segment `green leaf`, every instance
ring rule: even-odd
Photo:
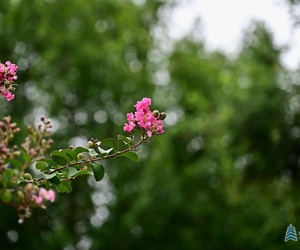
[[[89,154],[91,157],[98,156],[98,153],[93,149],[89,149]]]
[[[42,173],[43,177],[47,180],[49,180],[56,176],[56,174],[55,173],[49,174]]]
[[[24,153],[23,154],[23,158],[26,163],[30,163],[31,162],[31,158],[28,154]]]
[[[11,201],[12,197],[12,193],[8,190],[3,190],[5,191],[1,192],[0,197],[3,202],[8,203]]]
[[[85,152],[89,152],[89,150],[85,148],[81,147],[76,147],[74,150],[77,154]]]
[[[60,184],[56,186],[56,191],[60,193],[68,192],[67,191],[67,189],[64,185]]]
[[[61,193],[65,192],[70,193],[72,190],[72,186],[70,181],[62,181],[56,188],[57,191]]]
[[[106,150],[100,147],[98,147],[99,152],[101,153],[100,157],[103,157],[109,154],[113,149],[114,148],[110,148]]]
[[[50,155],[57,164],[61,165],[65,165],[71,161],[73,159],[64,151],[66,150],[54,150]]]
[[[2,182],[5,183],[9,183],[13,177],[14,175],[14,173],[12,169],[8,169],[4,170],[2,173],[1,171],[2,177]]]
[[[130,137],[126,137],[122,135],[119,135],[117,136],[118,140],[122,141],[127,142],[131,141],[133,139]]]
[[[60,179],[56,176],[52,177],[54,178],[48,179],[48,181],[54,184],[59,185],[60,183]]]
[[[77,158],[77,154],[79,154],[75,151],[71,149],[64,149],[63,151],[72,159],[70,160],[75,160],[76,162]]]
[[[102,141],[101,141],[100,145],[102,146],[105,145],[103,146],[108,146],[110,148],[114,149],[115,153],[116,152],[119,150],[119,146],[117,140],[116,140],[113,138],[108,138],[106,139]]]
[[[13,166],[14,167],[20,171],[21,171],[22,167],[22,165],[23,165],[21,161],[15,158],[11,159],[10,160],[10,161]]]
[[[69,162],[63,158],[56,156],[52,156],[53,161],[55,161],[57,167],[58,166],[64,166],[68,164]]]
[[[47,163],[44,161],[38,161],[35,166],[36,168],[37,169],[41,171],[48,171],[49,169],[48,163]]]
[[[82,170],[80,171],[79,171],[72,177],[76,178],[77,176],[84,175],[90,175],[94,173],[89,170]]]
[[[67,177],[71,177],[75,175],[77,173],[77,169],[74,167],[70,167],[66,168],[65,172],[66,170],[66,175]]]
[[[43,161],[47,163],[48,163],[49,166],[53,166],[57,167],[57,163],[55,161],[51,159],[46,158],[41,160],[42,161]]]
[[[117,156],[126,157],[134,161],[134,162],[138,162],[139,158],[137,153],[132,151],[128,151],[128,152],[123,153]]]
[[[118,135],[118,140],[120,140],[124,142],[124,144],[128,145],[130,147],[134,146],[134,142],[132,137],[126,137],[122,135]]]
[[[103,165],[99,164],[100,163],[93,162],[92,164],[92,168],[94,175],[95,180],[97,181],[101,181],[103,178],[105,173]]]

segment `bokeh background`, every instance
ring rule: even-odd
[[[136,164],[128,160],[115,159],[105,162],[106,177],[97,184],[92,178],[82,177],[73,182],[73,193],[59,195],[55,203],[50,205],[47,210],[35,210],[33,217],[20,224],[14,210],[0,203],[0,249],[10,250],[61,249],[67,250],[124,249],[162,250],[207,249],[299,249],[300,242],[284,242],[287,226],[291,223],[300,231],[300,200],[299,196],[300,178],[299,164],[300,142],[300,89],[299,67],[292,70],[284,66],[280,59],[286,48],[275,45],[272,32],[261,22],[252,22],[244,33],[238,53],[231,57],[220,51],[208,50],[203,41],[193,32],[185,34],[181,39],[173,40],[167,35],[168,17],[160,18],[165,10],[174,8],[179,1],[83,0],[0,0],[0,61],[10,60],[19,66],[18,87],[15,100],[8,103],[2,99],[0,104],[1,116],[11,114],[16,122],[25,130],[26,125],[36,123],[41,115],[45,115],[54,122],[54,149],[84,145],[90,137],[101,139],[121,134],[126,112],[133,111],[132,105],[143,97],[153,98],[153,107],[167,113],[165,134],[154,138],[153,143],[141,146],[140,161]],[[296,28],[300,21],[295,11],[299,6],[297,1],[286,1]],[[19,133],[16,143],[23,141],[25,134]]]

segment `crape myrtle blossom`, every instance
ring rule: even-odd
[[[9,61],[8,61],[4,64],[0,62],[0,91],[1,95],[9,101],[10,101],[14,98],[14,94],[13,94],[9,91],[14,90],[13,83],[17,78],[16,73],[18,69],[18,67],[14,64],[13,64]]]
[[[39,193],[38,195],[32,195],[32,198],[37,205],[40,205],[44,200],[48,200],[52,202],[54,202],[55,198],[55,192],[52,190],[47,191],[45,188],[40,188]]]
[[[97,182],[103,179],[105,171],[102,165],[99,161],[121,156],[125,156],[136,162],[138,159],[138,148],[142,143],[149,142],[149,137],[164,133],[163,122],[162,120],[166,117],[165,113],[156,110],[152,112],[149,107],[151,104],[151,98],[144,98],[133,106],[137,110],[133,113],[127,113],[127,122],[124,126],[124,130],[128,132],[135,130],[139,132],[140,138],[136,140],[133,133],[128,137],[119,135],[118,140],[122,141],[126,146],[119,150],[118,147],[118,141],[112,138],[107,138],[102,141],[92,138],[88,143],[88,148],[80,147],[55,150],[49,156],[59,156],[46,159],[45,156],[52,143],[51,132],[52,124],[48,119],[41,117],[42,124],[38,124],[35,129],[32,125],[28,127],[28,135],[25,139],[25,142],[18,145],[10,146],[15,134],[21,130],[16,123],[12,122],[10,116],[4,117],[0,121],[0,136],[4,137],[0,141],[0,202],[15,208],[19,217],[18,223],[23,223],[24,219],[32,216],[32,209],[37,208],[46,208],[48,201],[54,202],[57,194],[49,188],[56,188],[57,182],[65,181],[70,181],[81,175],[93,175]],[[5,63],[0,63],[0,94],[9,101],[15,97],[12,93],[16,86],[14,82],[17,78],[17,74],[18,67],[9,61]],[[57,192],[70,192],[72,188],[71,183],[67,185],[62,184],[57,188]],[[36,177],[27,171],[35,162],[35,170],[40,174]],[[64,158],[68,155],[66,163],[61,163],[60,158]],[[105,150],[100,147],[105,140],[104,146],[110,148]],[[57,181],[51,181],[52,176],[55,176]],[[72,169],[72,174],[67,170]],[[53,169],[52,165],[58,166]]]
[[[139,128],[143,130],[147,133],[148,137],[150,137],[153,135],[158,135],[163,133],[164,131],[163,124],[162,120],[166,117],[165,113],[160,113],[160,112],[156,110],[152,112],[149,107],[151,104],[151,99],[146,97],[142,99],[143,100],[137,102],[134,106],[137,112],[133,113],[127,113],[126,117],[128,122],[124,124],[124,128],[123,128],[125,132],[132,132],[135,128]]]

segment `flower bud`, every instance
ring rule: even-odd
[[[17,197],[21,200],[25,199],[23,198],[25,197],[23,192],[19,190],[17,192]]]
[[[32,177],[30,173],[25,173],[24,176],[25,179],[30,180],[32,179]]]
[[[166,117],[166,113],[165,112],[161,112],[160,115],[160,120],[164,120]]]
[[[27,192],[31,192],[33,188],[33,184],[30,183],[25,186],[25,191]]]
[[[4,85],[8,87],[9,86],[11,82],[7,80],[5,80],[4,83]]]
[[[159,114],[159,111],[158,110],[154,110],[152,113],[155,118],[157,118]]]
[[[92,141],[88,141],[87,145],[88,145],[89,148],[93,148],[94,147],[94,143]]]
[[[78,160],[80,160],[84,158],[84,155],[81,153],[80,152],[77,156]]]

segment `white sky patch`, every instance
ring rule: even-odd
[[[288,12],[288,7],[284,0],[222,0],[182,0],[180,4],[173,10],[170,16],[169,24],[170,36],[175,39],[179,39],[192,30],[196,19],[200,17],[200,27],[195,32],[199,32],[198,36],[204,40],[207,48],[212,50],[219,49],[229,53],[233,53],[238,51],[243,36],[243,32],[249,25],[252,20],[264,21],[273,34],[276,45],[280,47],[289,45],[290,49],[283,55],[282,60],[285,65],[291,69],[295,69],[299,66],[300,58],[300,29],[294,29],[292,26],[293,24]]]

